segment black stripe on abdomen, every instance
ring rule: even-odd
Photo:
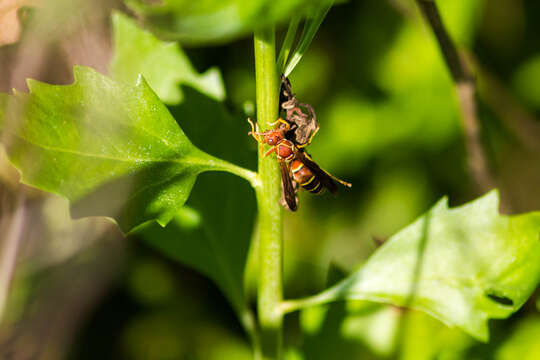
[[[320,192],[321,185],[319,180],[316,178],[315,178],[308,183],[309,184],[303,185],[303,187],[304,189],[313,193],[314,193]]]

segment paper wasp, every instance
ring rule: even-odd
[[[295,145],[295,143],[287,138],[287,134],[292,128],[288,122],[280,118],[275,122],[276,128],[260,133],[251,120],[247,119],[251,125],[251,131],[247,134],[252,136],[257,142],[272,146],[269,150],[264,153],[263,158],[274,152],[275,152],[280,166],[283,188],[283,196],[286,207],[291,211],[296,211],[298,206],[298,201],[296,196],[297,188],[296,184],[315,194],[319,194],[325,189],[332,193],[337,192],[337,187],[333,180],[334,180],[348,187],[353,185],[337,178],[319,167],[304,150]]]

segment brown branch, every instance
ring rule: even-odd
[[[474,76],[464,60],[460,55],[454,43],[444,25],[435,2],[430,0],[415,0],[431,28],[437,40],[445,62],[448,68],[456,87],[465,135],[465,142],[468,155],[468,164],[469,170],[478,188],[481,192],[485,192],[495,187],[495,182],[488,165],[487,157],[483,148],[480,136],[481,132],[476,103],[476,84]]]
[[[0,237],[2,248],[0,260],[0,321],[2,320],[8,297],[10,287],[17,261],[21,239],[24,227],[26,209],[25,194],[21,191],[17,194],[17,198],[10,220],[9,228],[4,235]]]
[[[503,121],[506,126],[519,140],[529,150],[540,152],[540,120],[521,103],[505,86],[499,79],[488,71],[478,60],[473,57],[472,62],[479,75],[479,89],[478,94],[495,112]]]

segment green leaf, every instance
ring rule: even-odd
[[[126,0],[126,4],[142,18],[155,34],[162,38],[177,40],[185,43],[196,44],[211,43],[229,41],[239,36],[245,35],[251,32],[257,27],[269,26],[287,19],[293,15],[309,12],[312,8],[328,2],[329,0],[203,0],[196,1],[176,0],[164,0],[156,4],[148,4],[143,0]]]
[[[456,328],[449,328],[440,322],[419,311],[402,311],[399,326],[401,327],[396,334],[399,339],[398,344],[399,348],[395,350],[401,353],[400,360],[420,360],[443,359],[468,359],[473,357],[467,354],[471,346],[478,344],[472,338],[462,331]]]
[[[355,340],[362,343],[374,353],[381,357],[389,357],[394,353],[397,340],[397,335],[399,331],[399,326],[403,316],[403,311],[395,307],[376,304],[375,308],[370,311],[365,310],[358,312],[349,310],[342,319],[341,334],[342,338],[350,341]],[[346,303],[346,308],[357,306],[354,300]],[[363,301],[360,301],[360,306],[365,307]],[[332,303],[331,308],[337,305]],[[369,303],[373,306],[375,303]],[[426,343],[423,347],[427,347]]]
[[[346,338],[343,331],[347,317],[347,304],[343,302],[327,305],[314,307],[303,310],[300,315],[300,323],[303,333],[302,350],[305,359],[316,360],[323,360],[336,358],[336,349],[339,349],[339,358],[346,359],[374,359],[378,358],[360,341],[356,339]],[[371,331],[372,336],[379,336],[379,341],[384,342],[385,334],[373,327],[366,330]],[[366,310],[366,317],[376,309]],[[379,358],[385,358],[384,355]]]
[[[383,305],[364,301],[352,300],[307,308],[300,313],[300,324],[304,332],[304,351],[307,359],[325,359],[332,358],[331,349],[340,349],[340,355],[348,359],[385,359],[418,360],[443,359],[467,359],[465,352],[475,343],[473,339],[457,328],[452,329],[422,312],[416,311],[405,311],[394,306]],[[368,349],[370,353],[361,355],[360,351]]]
[[[171,104],[181,103],[183,96],[179,84],[187,84],[207,95],[218,100],[223,100],[225,96],[225,91],[220,72],[217,68],[211,68],[202,74],[198,74],[191,64],[189,60],[177,43],[164,42],[156,38],[150,33],[139,28],[133,20],[118,12],[113,13],[114,55],[111,65],[111,73],[113,78],[129,83],[135,82],[139,74],[143,75],[146,80],[162,101]]]
[[[540,212],[511,216],[498,215],[498,193],[494,191],[475,201],[457,208],[448,209],[447,199],[443,199],[422,217],[395,235],[372,255],[365,265],[339,284],[313,297],[283,304],[286,311],[314,304],[346,299],[368,300],[409,307],[424,311],[450,326],[457,326],[476,338],[484,341],[488,339],[487,319],[492,318],[505,318],[522,306],[538,284],[540,277]]]
[[[96,215],[114,217],[124,232],[148,220],[156,219],[164,226],[181,207],[188,197],[198,174],[211,170],[232,171],[241,176],[255,176],[250,172],[215,158],[201,151],[190,142],[169,112],[141,77],[135,86],[118,83],[89,68],[74,67],[75,82],[71,85],[57,86],[28,80],[29,94],[20,93],[10,96],[4,94],[0,97],[7,101],[3,134],[9,157],[22,174],[21,181],[26,184],[67,197],[72,203],[72,213],[76,216],[89,216]]]
[[[187,203],[188,207],[182,208],[167,227],[163,228],[154,223],[148,223],[135,230],[133,234],[172,258],[203,273],[214,281],[226,296],[239,316],[245,327],[249,330],[246,317],[247,310],[243,282],[244,272],[256,210],[254,193],[243,181],[227,174],[209,173],[200,176]],[[231,161],[249,166],[253,165],[256,157],[254,152],[238,150],[248,147],[251,141],[246,135],[243,115],[236,117],[228,114],[222,104],[190,88],[183,88],[187,101],[170,109],[175,118],[186,118],[182,126],[191,139],[200,143],[205,151],[219,154]],[[191,113],[200,113],[202,117],[212,119],[202,125]]]
[[[301,59],[307,50],[324,19],[332,6],[334,1],[328,1],[315,8],[309,15],[306,20],[301,37],[300,38],[298,46],[292,54],[290,60],[282,71],[285,76],[289,76]]]
[[[277,64],[278,72],[282,74],[289,57],[290,53],[292,49],[296,35],[298,27],[302,18],[299,16],[294,16],[289,23],[286,35],[281,46],[281,49],[278,57]]]

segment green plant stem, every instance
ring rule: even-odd
[[[318,295],[313,296],[299,299],[295,299],[283,301],[281,305],[281,310],[283,314],[289,313],[300,310],[304,308],[320,305],[330,302],[334,299],[328,296]]]
[[[12,217],[9,229],[4,237],[0,254],[0,321],[2,320],[8,299],[10,285],[17,261],[17,257],[20,245],[21,237],[24,227],[26,209],[24,193],[20,187],[17,199],[16,207]]]
[[[256,188],[260,187],[261,183],[258,175],[254,172],[221,159],[215,158],[210,159],[207,163],[212,166],[213,170],[218,171],[222,171],[231,173],[245,179],[250,183],[252,187],[256,189]]]
[[[250,339],[252,345],[253,355],[254,360],[262,360],[261,347],[260,340],[256,322],[255,317],[251,310],[246,307],[246,308],[237,311],[240,321],[243,327]]]
[[[325,290],[317,294],[303,298],[286,300],[280,304],[280,309],[283,314],[285,314],[300,310],[307,307],[322,305],[336,300],[336,299],[341,297],[340,293],[350,285],[350,279],[344,279],[344,280]],[[363,299],[372,301],[377,302],[377,297],[372,297],[367,296]]]
[[[256,189],[258,208],[258,216],[260,241],[259,254],[260,262],[258,292],[258,311],[263,359],[281,359],[282,337],[282,324],[283,316],[280,310],[280,304],[282,300],[282,245],[283,241],[282,226],[282,211],[279,203],[281,195],[281,181],[278,162],[272,157],[262,158],[264,148],[259,146],[259,165],[258,169],[261,186]],[[256,29],[254,36],[254,42],[256,81],[257,116],[259,127],[264,130],[278,118],[278,77],[275,60],[275,33],[274,28]]]

